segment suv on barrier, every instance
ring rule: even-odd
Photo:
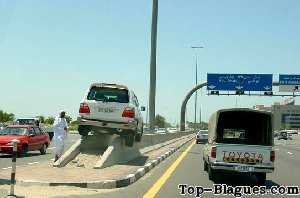
[[[93,83],[90,87],[86,95],[80,105],[78,120],[78,131],[80,135],[87,136],[89,132],[98,133],[102,133],[117,134],[124,138],[126,147],[132,147],[134,142],[135,141],[140,143],[143,132],[143,119],[140,111],[145,111],[145,107],[140,107],[138,100],[134,92],[123,85],[100,83]]]

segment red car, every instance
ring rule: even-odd
[[[17,147],[18,154],[20,157],[24,157],[28,151],[34,151],[39,150],[42,155],[46,154],[46,150],[50,144],[50,139],[48,134],[43,132],[40,128],[34,125],[11,125],[4,128],[0,131],[0,154],[2,153],[6,153],[11,154],[13,150],[11,140],[16,139],[20,141],[20,142]]]

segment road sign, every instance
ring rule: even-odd
[[[279,92],[300,92],[300,75],[281,75],[280,73],[279,78]]]
[[[211,90],[236,91],[267,91],[271,92],[272,90],[272,79],[273,75],[271,74],[207,74],[207,90]]]

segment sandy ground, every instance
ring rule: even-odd
[[[89,168],[93,169],[96,164],[101,158],[101,157],[105,151],[106,150],[103,150],[95,151],[91,149],[91,150],[86,151],[86,153],[80,153],[75,159],[70,161],[65,167],[78,167],[77,165],[79,162],[83,164],[84,165],[79,167],[83,168]]]
[[[52,198],[57,197],[55,198],[62,197],[71,197],[76,195],[79,196],[85,197],[85,195],[94,195],[101,192],[110,192],[116,190],[114,189],[90,189],[74,187],[62,186],[57,187],[41,186],[15,186],[15,195],[17,195],[17,197],[36,198]],[[10,188],[10,186],[8,185],[0,185],[0,197],[5,197],[5,195],[7,195]]]

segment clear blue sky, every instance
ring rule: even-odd
[[[60,109],[65,109],[74,120],[77,115],[80,102],[92,82],[110,82],[128,85],[136,92],[141,104],[146,106],[149,92],[150,43],[152,0],[98,0],[90,1],[55,0],[47,1],[29,0],[25,1],[7,0],[0,0],[0,108],[17,116],[33,116],[38,115],[55,116]],[[187,93],[195,84],[195,66],[196,52],[190,47],[195,45],[204,46],[198,53],[198,82],[206,82],[206,73],[269,73],[274,75],[273,79],[278,81],[278,74],[300,74],[300,23],[300,0],[255,0],[251,1],[231,0],[226,1],[198,0],[159,0],[157,66],[156,113],[165,117],[168,122],[178,123],[180,118],[180,107],[183,99]],[[276,97],[268,97],[206,96],[206,88],[202,92],[202,108],[203,120],[207,121],[211,113],[220,108],[240,106],[251,107],[256,104],[270,105],[286,98]],[[193,120],[194,96],[188,104],[187,116],[189,121]]]

